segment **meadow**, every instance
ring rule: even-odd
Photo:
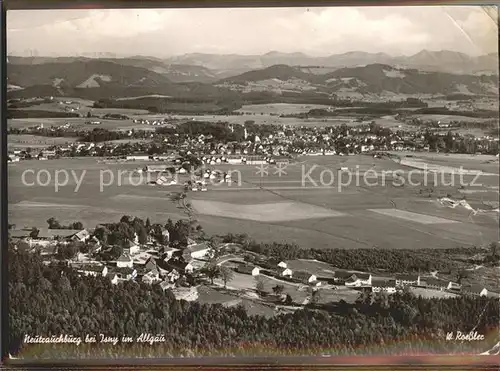
[[[43,148],[48,146],[57,145],[64,145],[74,143],[78,138],[64,137],[49,137],[33,135],[24,135],[12,134],[8,136],[8,148],[25,148],[29,147],[34,148]]]
[[[208,186],[208,192],[188,192],[188,199],[194,210],[194,216],[208,234],[245,233],[258,241],[269,242],[294,242],[305,248],[375,248],[418,249],[423,247],[444,248],[487,244],[498,239],[498,212],[472,214],[464,207],[449,208],[437,201],[439,197],[451,196],[457,199],[464,196],[459,190],[479,190],[474,187],[423,185],[424,175],[417,173],[413,178],[417,185],[395,186],[389,177],[385,185],[375,178],[370,179],[380,183],[372,186],[365,184],[363,177],[368,170],[382,171],[399,170],[406,174],[413,170],[389,159],[361,156],[335,156],[304,157],[286,167],[286,174],[278,175],[273,167],[268,168],[268,175],[260,177],[255,166],[237,166],[223,165],[214,167],[221,170],[238,170],[241,178],[240,186],[236,181],[239,176],[233,174],[234,183],[230,185]],[[128,179],[127,172],[139,167],[141,163],[103,164],[92,158],[26,161],[10,165],[8,169],[9,205],[9,222],[21,226],[46,225],[45,221],[54,215],[62,224],[79,220],[87,227],[92,227],[101,222],[117,221],[123,214],[134,215],[163,223],[170,217],[174,220],[186,217],[185,210],[170,199],[171,193],[181,191],[181,186],[151,186]],[[498,200],[498,177],[484,177],[485,185],[479,188],[486,191],[466,194],[467,200],[472,206],[485,208],[482,202]],[[342,166],[358,170],[361,177],[359,185],[354,178],[348,186],[345,178],[329,180],[328,176],[324,177],[331,185],[320,185],[321,170],[329,169],[335,173]],[[30,184],[35,181],[37,172],[45,168],[53,177],[46,185],[22,185],[22,175],[25,170],[34,170],[25,177]],[[55,188],[54,174],[57,169],[70,171],[67,185]],[[303,173],[315,165],[311,178],[317,185],[308,182],[305,188],[302,183]],[[39,174],[43,184],[48,174]],[[441,161],[446,161],[446,156],[436,156]]]

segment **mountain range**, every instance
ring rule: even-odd
[[[312,66],[321,72],[328,72],[336,68],[363,66],[369,64],[379,63],[404,68],[413,68],[425,71],[444,72],[458,74],[476,74],[480,73],[491,74],[498,74],[498,54],[492,53],[475,57],[463,53],[445,50],[439,51],[423,50],[411,56],[393,56],[383,53],[371,53],[356,51],[322,57],[314,57],[301,53],[284,53],[273,51],[262,55],[216,54],[194,53],[162,59],[154,57],[135,56],[123,58],[101,56],[97,58],[82,57],[22,57],[8,56],[9,64],[35,64],[95,59],[117,62],[124,65],[146,68],[164,75],[175,82],[195,81],[202,82],[212,82],[220,79],[252,70],[266,68],[274,65],[283,64],[293,66]]]
[[[439,52],[422,51],[414,56],[395,58],[383,53],[375,54],[356,52],[321,58],[313,58],[301,53],[286,53],[271,52],[261,56],[191,54],[166,60],[157,58],[137,56],[127,58],[49,57],[8,57],[7,79],[10,96],[50,95],[79,96],[88,96],[98,99],[112,97],[160,94],[179,97],[228,96],[243,93],[267,91],[279,95],[284,93],[333,95],[341,93],[378,94],[498,94],[498,81],[496,72],[498,59],[493,55],[471,57],[460,53],[443,51]]]

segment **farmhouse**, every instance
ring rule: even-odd
[[[462,287],[461,291],[464,295],[479,296],[487,296],[488,294],[488,290],[485,288],[481,286],[475,285],[476,286],[472,286]]]
[[[448,289],[450,282],[433,278],[427,278],[421,283],[425,286],[430,289],[438,290],[443,291],[447,289]]]
[[[372,282],[372,292],[376,292],[395,293],[396,291],[396,283],[394,280],[388,281],[378,280]]]
[[[168,172],[169,167],[165,165],[147,165],[144,170],[147,172]]]
[[[181,250],[174,248],[168,247],[164,249],[165,258],[165,262],[166,261],[170,260],[175,253],[180,251]]]
[[[358,273],[354,273],[350,278],[345,281],[345,285],[348,286],[354,287],[367,286],[371,285],[372,281],[372,277],[371,274]]]
[[[189,246],[188,248],[190,255],[191,258],[196,259],[200,259],[204,258],[207,254],[209,249],[207,245],[203,243],[201,244],[197,244]]]
[[[137,276],[137,272],[135,269],[131,268],[116,268],[111,270],[108,274],[111,279],[112,284],[116,284],[119,282],[127,281],[135,279]]]
[[[85,229],[83,229],[72,236],[71,239],[72,241],[81,242],[85,242],[91,238],[90,233]]]
[[[158,282],[162,281],[161,280],[159,271],[156,269],[152,269],[154,270],[150,270],[143,276],[142,281],[147,284],[152,284]]]
[[[346,281],[353,276],[353,273],[345,271],[336,271],[334,275],[334,282],[338,284],[345,284]]]
[[[149,160],[149,156],[148,155],[140,154],[133,154],[135,155],[130,155],[126,156],[126,160],[129,161],[145,161]]]
[[[182,272],[190,274],[193,273],[194,269],[194,267],[191,263],[185,262],[181,262],[179,261],[175,262],[169,261],[168,263],[172,269],[173,269],[179,272]]]
[[[288,277],[292,277],[292,273],[293,273],[291,269],[287,268],[281,271],[281,276]]]
[[[175,269],[174,269],[167,274],[168,282],[172,283],[177,281],[180,277],[180,273]]]
[[[282,261],[278,263],[277,266],[281,268],[286,269],[287,267],[287,263]]]
[[[412,285],[420,286],[421,284],[421,277],[418,275],[396,275],[396,281],[395,279],[396,286],[401,287],[401,286]]]
[[[239,264],[237,268],[237,272],[245,274],[250,274],[248,275],[256,276],[260,274],[260,269],[257,267],[245,264]]]
[[[127,254],[124,253],[117,259],[116,264],[118,268],[132,268],[134,263],[132,258]]]
[[[128,254],[129,255],[135,255],[139,253],[140,251],[140,246],[136,243],[132,241],[129,241],[128,243],[128,247],[126,248],[124,248],[124,253]]]
[[[316,276],[304,271],[297,271],[293,273],[292,277],[295,279],[299,280],[304,283],[309,284],[317,281],[317,277]]]
[[[95,277],[100,276],[105,277],[108,273],[108,269],[106,266],[89,264],[85,265],[81,265],[76,271],[86,276],[93,276]]]

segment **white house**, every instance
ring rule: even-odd
[[[459,290],[461,287],[461,285],[457,283],[450,281],[448,284],[447,288],[445,289],[450,290]]]
[[[154,269],[156,270],[151,270],[144,275],[142,279],[143,282],[149,284],[151,284],[162,281],[161,280],[160,275],[158,270]]]
[[[482,296],[486,296],[488,295],[488,291],[486,288],[479,286],[471,286],[467,287],[462,287],[462,291],[465,295]]]
[[[171,259],[174,253],[178,251],[179,251],[179,249],[173,248],[167,247],[169,248],[165,248],[164,252],[166,256],[164,260],[166,262]]]
[[[129,255],[135,255],[139,253],[140,251],[140,247],[136,242],[130,241],[129,241],[128,245],[130,245],[126,248],[124,248],[124,253],[128,254]]]
[[[277,266],[281,268],[286,269],[287,267],[287,263],[282,261],[278,263]]]
[[[309,284],[313,283],[317,281],[317,277],[314,275],[304,271],[297,271],[293,273],[292,277],[295,279],[297,279],[304,283]]]
[[[205,257],[207,255],[209,248],[206,244],[198,244],[191,246],[188,248],[193,259],[201,259]]]
[[[111,277],[111,281],[114,285],[115,284],[119,282],[127,281],[135,279],[137,276],[137,270],[130,268],[126,267],[128,268],[122,268],[112,269],[109,273],[109,277]]]
[[[281,274],[283,276],[285,276],[292,277],[292,273],[293,273],[291,269],[287,268],[283,270]]]
[[[174,269],[167,274],[168,282],[172,283],[177,281],[180,277],[180,276],[179,272],[175,269]]]
[[[239,264],[237,268],[237,272],[245,274],[249,274],[253,276],[256,276],[260,274],[260,269],[257,267],[245,264]]]
[[[395,281],[376,281],[372,283],[372,292],[376,292],[395,293],[396,291],[396,285]]]
[[[86,276],[93,276],[95,277],[100,276],[104,277],[106,276],[108,272],[108,268],[106,266],[98,265],[84,265],[86,266],[82,266],[77,269],[78,272]]]
[[[420,282],[427,287],[427,288],[437,290],[443,291],[449,288],[450,286],[450,282],[448,281],[432,278],[426,278],[425,281]]]
[[[127,254],[123,253],[117,260],[116,263],[118,268],[132,268],[134,263],[132,258]]]
[[[79,242],[85,242],[89,240],[91,236],[89,232],[85,229],[83,229],[71,237],[71,240]]]
[[[370,286],[372,282],[372,278],[371,274],[358,273],[354,273],[345,283],[346,286],[355,287],[366,286]]]
[[[395,284],[399,287],[409,285],[421,286],[421,279],[420,275],[396,275]]]
[[[127,157],[126,155],[126,160],[132,161],[139,160],[145,161],[149,160],[149,156],[147,155],[128,155]]]

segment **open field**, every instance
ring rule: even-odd
[[[343,300],[349,303],[354,303],[359,296],[360,292],[344,286],[338,286],[338,288],[334,290],[329,288],[319,288],[319,303],[326,304],[340,302],[338,301]]]
[[[288,114],[303,113],[308,112],[312,109],[326,109],[330,107],[326,105],[304,104],[275,103],[271,104],[267,104],[245,105],[241,108],[237,110],[238,112],[254,114],[261,114],[261,113],[269,115],[271,114],[275,114],[279,115],[283,114],[287,115]]]
[[[303,270],[320,277],[334,277],[334,267],[327,263],[313,260],[297,259],[299,260],[291,260],[287,261],[287,267],[294,271],[299,271]]]
[[[341,166],[359,170],[360,174],[370,169],[377,171],[402,170],[406,175],[411,169],[388,159],[377,159],[367,156],[313,156],[300,158],[297,163],[286,166],[286,175],[274,174],[271,167],[268,175],[263,177],[256,174],[257,169],[250,165],[231,166],[227,165],[213,166],[221,171],[234,169],[240,171],[241,187],[235,181],[232,185],[208,186],[208,192],[188,192],[188,198],[195,210],[195,216],[208,234],[245,233],[258,241],[295,242],[300,246],[314,248],[353,248],[360,247],[416,249],[423,247],[448,248],[460,246],[483,245],[498,240],[498,213],[471,215],[471,211],[463,207],[450,208],[440,203],[437,198],[451,195],[455,200],[463,197],[458,184],[454,186],[424,185],[424,175],[415,175],[413,180],[417,185],[394,186],[389,178],[385,184],[366,185],[362,177],[359,183],[342,178],[342,185],[336,177],[330,186],[315,185],[308,181],[307,188],[302,187],[303,172],[314,167],[310,175],[313,182],[320,183],[320,173],[327,168],[336,173]],[[87,227],[94,227],[97,223],[115,221],[125,214],[147,217],[156,222],[165,223],[168,218],[177,219],[186,217],[185,211],[169,199],[169,193],[181,191],[182,186],[154,187],[127,181],[128,174],[117,175],[119,171],[132,171],[138,167],[138,163],[101,164],[94,158],[82,158],[41,161],[26,161],[12,164],[8,169],[9,222],[22,226],[43,225],[51,215],[64,223],[80,220]],[[488,176],[480,179],[484,185],[480,187],[470,186],[462,189],[469,190],[481,189],[486,192],[467,193],[467,202],[473,207],[485,208],[483,202],[498,202],[498,177]],[[484,166],[491,168],[499,164],[482,164],[486,159],[453,158],[434,154],[434,161],[468,163],[471,169]],[[36,172],[45,168],[53,178],[46,186],[22,185],[22,175],[25,170],[35,171],[26,175],[26,181],[30,184],[36,180]],[[61,168],[71,172],[67,184],[55,190],[54,173]],[[426,219],[439,218],[453,222],[423,224],[414,218],[415,213]],[[411,215],[405,218],[390,216],[385,213]],[[83,174],[83,180],[75,193],[76,185]],[[434,189],[433,193],[421,193],[428,188]],[[321,210],[314,219],[309,219],[317,210]],[[40,180],[45,181],[47,174],[41,173]],[[475,176],[465,176],[469,181]],[[382,210],[374,213],[369,209]]]
[[[404,210],[392,209],[371,209],[368,211],[374,212],[391,217],[398,218],[409,221],[413,221],[422,224],[430,224],[453,223],[457,223],[457,221],[444,219],[438,217],[420,214],[409,212]]]
[[[19,148],[24,148],[31,147],[33,148],[50,146],[55,145],[63,145],[73,143],[77,140],[77,138],[65,137],[50,137],[31,135],[24,135],[12,134],[8,136],[8,147]]]
[[[437,290],[430,289],[418,287],[411,287],[410,290],[414,295],[419,296],[420,296],[427,299],[430,298],[451,298],[459,296],[455,294]]]
[[[77,109],[78,108],[77,112],[85,115],[89,112],[95,115],[113,114],[114,113],[126,115],[134,115],[147,114],[149,111],[138,109],[128,109],[106,108],[93,108],[93,101],[76,98],[55,98],[53,103],[44,103],[37,105],[24,108],[22,110],[38,110],[58,112],[64,112],[65,107]],[[68,104],[64,102],[73,102]]]
[[[34,118],[12,119],[7,119],[7,126],[9,127],[22,129],[40,125],[41,123],[45,127],[49,127],[53,126],[57,127],[62,126],[68,123],[71,125],[72,129],[79,130],[87,130],[91,131],[97,128],[112,130],[129,130],[134,129],[154,131],[157,128],[152,126],[134,123],[133,120],[106,120],[96,119],[102,123],[99,125],[94,125],[86,124],[87,121],[92,120],[87,118],[78,118],[68,117],[66,118]]]
[[[198,294],[198,301],[202,304],[221,304],[228,307],[240,305],[244,307],[249,315],[263,315],[269,317],[279,314],[272,308],[260,303],[256,300],[247,299],[238,295],[234,292],[220,288],[216,289],[208,286],[200,286],[197,288]]]
[[[290,202],[282,202],[267,204],[241,205],[228,203],[199,200],[194,200],[193,205],[196,211],[201,214],[217,216],[221,217],[251,220],[266,222],[274,222],[296,220],[341,216],[342,214],[334,211],[330,211],[319,207],[310,205]]]
[[[477,118],[469,117],[465,116],[453,115],[448,115],[428,114],[418,114],[413,116],[414,118],[418,118],[424,121],[428,120],[437,121],[441,121],[441,123],[448,123],[452,121],[475,122],[483,122],[488,121],[491,119]]]

